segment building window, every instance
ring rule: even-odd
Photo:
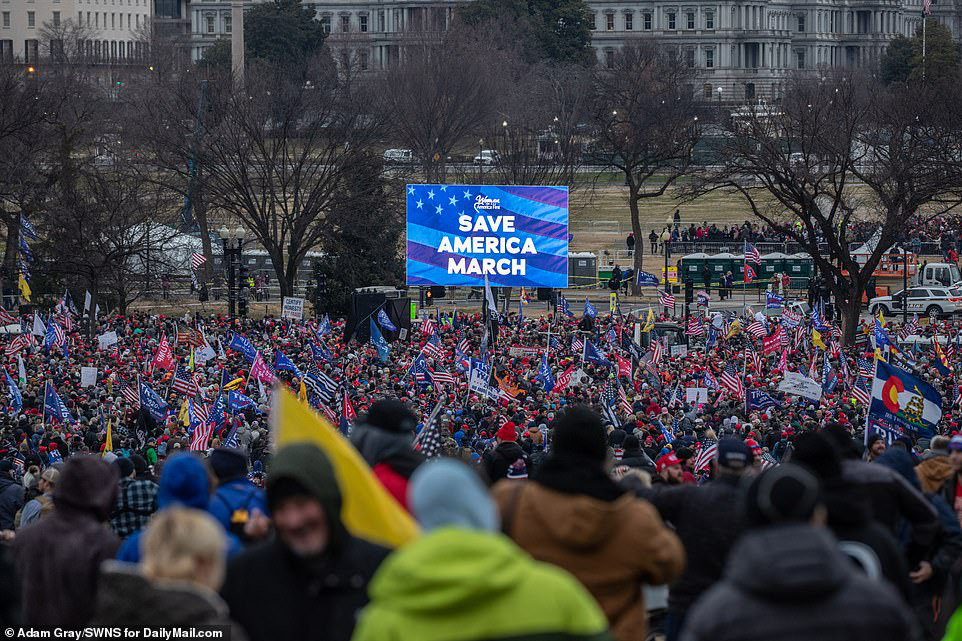
[[[359,16],[359,28],[362,33],[368,32],[368,16],[363,14]]]
[[[667,25],[668,23],[667,30],[676,30],[676,14],[672,12],[667,14]]]
[[[378,12],[378,31],[382,32],[386,32],[385,13],[383,9]]]
[[[625,31],[629,31],[633,30],[633,13],[626,13],[624,19]]]
[[[714,67],[714,49],[709,49],[705,51],[705,67],[710,69]]]
[[[614,31],[614,14],[609,13],[605,15],[606,23],[606,31]]]
[[[11,23],[10,16],[11,15],[9,11],[3,11],[2,14],[2,26],[5,28],[9,28]]]
[[[341,32],[349,32],[350,28],[350,15],[341,15]]]
[[[359,54],[359,65],[361,70],[365,71],[369,69],[369,55],[367,51],[361,51]]]
[[[39,50],[39,41],[35,39],[25,41],[24,55],[26,63],[33,63],[37,62],[39,58],[38,54]]]
[[[0,40],[0,61],[7,62],[13,62],[13,40],[7,40]]]
[[[614,67],[614,50],[605,50],[604,54],[605,56],[605,62],[606,68],[611,69]]]
[[[710,30],[714,30],[714,16],[713,12],[707,12],[705,15],[705,29]]]
[[[331,16],[327,15],[322,16],[320,21],[322,27],[322,31],[327,34],[331,33]]]
[[[695,30],[695,12],[688,12],[686,16],[687,18],[687,30]]]
[[[209,15],[205,17],[206,27],[206,31],[209,35],[215,33],[215,21],[214,16]]]
[[[228,15],[224,17],[224,33],[232,33],[232,17]]]
[[[597,15],[593,11],[590,15],[589,29],[592,30],[596,30],[596,21]]]
[[[797,33],[805,33],[805,15],[797,15]]]
[[[59,27],[61,22],[61,15],[60,11],[52,11],[52,23],[54,27]]]
[[[703,98],[706,100],[711,100],[713,97],[713,87],[710,83],[706,83],[703,87]]]
[[[643,13],[643,30],[652,30],[652,13]]]
[[[745,100],[753,100],[755,97],[755,87],[754,83],[746,83],[745,88]]]
[[[115,29],[116,27],[116,20],[115,22],[116,15],[115,13],[111,13],[111,29]]]
[[[796,52],[796,65],[797,69],[805,69],[805,50],[800,50]]]
[[[695,53],[694,49],[686,49],[684,53],[685,57],[685,61],[686,67],[690,68],[694,68],[695,64]]]
[[[27,24],[28,28],[35,28],[36,19],[34,11],[27,11]]]

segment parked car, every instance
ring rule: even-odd
[[[384,152],[383,157],[385,163],[390,164],[410,164],[414,162],[415,158],[413,150],[407,149],[389,149]]]
[[[481,150],[478,155],[475,156],[473,162],[476,164],[484,166],[493,166],[500,160],[500,156],[496,150]]]
[[[923,314],[933,319],[945,316],[952,316],[962,312],[962,289],[937,287],[913,287],[906,290],[902,290],[890,296],[873,297],[869,302],[869,311],[876,316],[880,311],[890,315],[902,312],[904,306],[907,311],[914,314]]]

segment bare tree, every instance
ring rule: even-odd
[[[756,106],[735,113],[725,125],[728,130],[721,170],[698,177],[690,194],[719,190],[740,194],[756,217],[799,245],[811,256],[834,297],[843,320],[843,342],[853,341],[864,291],[882,256],[914,227],[960,205],[959,129],[951,102],[956,91],[949,87],[880,88],[873,79],[832,74],[823,78],[797,77],[791,83],[782,103],[775,107]],[[868,256],[858,257],[852,252],[856,223],[872,223],[875,228]]]
[[[643,243],[639,205],[642,200],[663,195],[688,169],[692,150],[698,137],[700,106],[696,101],[690,88],[691,71],[678,60],[649,41],[639,40],[627,44],[615,57],[613,67],[597,72],[592,119],[594,139],[593,157],[600,163],[623,174],[628,192],[628,205],[633,233],[638,243]],[[636,272],[642,269],[642,252],[635,251],[634,266]]]
[[[304,82],[291,80],[267,66],[252,66],[246,74],[244,87],[223,92],[223,102],[214,107],[220,116],[206,128],[199,157],[205,172],[204,185],[211,206],[245,224],[268,253],[284,296],[292,295],[299,265],[323,235],[325,216],[344,194],[343,183],[377,138],[381,123],[371,109],[370,86],[338,72],[328,56],[312,61]]]
[[[492,108],[496,87],[495,77],[501,58],[497,52],[478,39],[469,36],[463,30],[454,30],[448,33],[443,43],[424,42],[405,46],[403,59],[387,71],[380,103],[389,124],[387,134],[415,153],[428,183],[446,181],[448,157],[459,145],[478,134],[489,120],[493,122],[494,116]]]

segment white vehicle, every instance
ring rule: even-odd
[[[498,152],[495,150],[481,150],[474,158],[474,164],[485,166],[494,166],[500,159]]]
[[[944,287],[957,286],[962,280],[962,275],[957,265],[948,263],[931,263],[926,265],[920,275],[918,284],[922,286],[929,286]]]
[[[410,164],[414,162],[415,158],[413,150],[407,149],[389,149],[384,152],[383,157],[385,163],[390,164]]]
[[[908,312],[914,314],[923,314],[933,319],[945,316],[951,316],[962,312],[962,289],[939,287],[913,287],[906,290],[902,290],[891,296],[884,296],[873,298],[869,301],[869,309],[872,314],[877,316],[880,311],[888,315],[892,315],[902,312],[905,305]]]

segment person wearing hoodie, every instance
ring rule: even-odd
[[[887,582],[868,578],[852,565],[838,549],[838,543],[824,525],[825,514],[817,478],[800,466],[789,462],[758,475],[749,486],[745,506],[747,531],[733,548],[722,580],[707,591],[691,609],[681,636],[682,641],[759,641],[773,639],[785,641],[918,641],[920,637],[916,622],[908,613],[897,591]]]
[[[398,400],[381,400],[372,405],[364,421],[355,425],[351,433],[351,442],[365,460],[381,483],[396,500],[407,509],[408,482],[412,474],[424,460],[423,456],[413,448],[414,432],[417,422],[413,413]]]
[[[348,641],[352,635],[358,613],[368,602],[367,585],[390,550],[349,534],[341,518],[342,495],[331,461],[317,446],[309,443],[296,443],[281,448],[274,456],[267,480],[267,500],[275,531],[275,538],[252,547],[230,561],[222,593],[233,619],[239,623],[253,641],[298,641],[304,639],[324,639],[328,641]]]
[[[22,604],[21,625],[79,629],[89,620],[96,600],[100,564],[115,554],[119,541],[106,524],[113,504],[117,487],[117,478],[115,470],[100,459],[88,456],[73,456],[64,465],[53,495],[55,509],[51,514],[18,532],[14,543],[17,568],[21,582]]]
[[[515,423],[508,421],[497,430],[496,437],[497,444],[495,448],[484,453],[481,460],[481,471],[489,484],[493,484],[502,479],[516,479],[527,478],[531,466],[529,457],[517,442],[518,435]]]
[[[24,507],[25,488],[13,479],[12,472],[14,467],[11,460],[0,460],[0,530],[14,530],[16,513]]]
[[[654,462],[645,452],[640,446],[640,441],[636,435],[632,434],[625,437],[623,444],[624,449],[620,464],[631,468],[644,470],[653,476],[656,472],[656,466]]]
[[[740,483],[745,474],[751,469],[753,456],[749,447],[739,439],[731,437],[719,441],[714,466],[713,481],[701,487],[689,485],[673,486],[659,485],[647,490],[630,477],[621,483],[652,503],[666,523],[673,526],[685,549],[687,561],[684,573],[670,586],[666,624],[666,640],[671,641],[678,639],[688,610],[701,594],[721,578],[728,553],[744,529]]]
[[[249,537],[245,532],[245,528],[257,512],[265,516],[269,515],[263,490],[255,486],[248,478],[248,457],[244,450],[221,447],[214,450],[207,460],[218,482],[218,486],[209,504],[209,511],[219,522],[227,524],[229,531],[241,541],[248,541]]]
[[[211,489],[210,475],[203,461],[195,454],[181,454],[173,457],[164,464],[157,493],[157,504],[159,512],[174,506],[184,506],[209,512]],[[124,540],[116,556],[117,560],[132,563],[139,563],[141,559],[141,538],[146,530],[141,529],[135,532]],[[242,550],[242,545],[236,537],[228,532],[227,536],[228,542],[227,555],[232,557]],[[230,522],[218,521],[226,531]]]
[[[618,641],[646,639],[647,625],[642,583],[656,585],[674,581],[684,568],[684,551],[677,536],[668,529],[652,506],[618,486],[607,474],[608,441],[604,426],[596,413],[581,405],[560,413],[553,423],[554,437],[552,451],[531,481],[520,482],[504,481],[493,487],[493,495],[499,509],[505,533],[537,560],[554,564],[572,573],[597,600],[610,624],[613,636]]]
[[[155,626],[176,627],[218,625],[232,626],[229,637],[235,641],[246,639],[239,627],[230,621],[226,605],[217,593],[224,579],[227,540],[219,523],[206,512],[190,508],[172,507],[157,515],[147,528],[143,537],[143,557],[139,566],[113,561],[106,562],[102,569],[96,610],[90,626],[103,627],[136,627]]]
[[[392,554],[382,565],[369,585],[371,601],[362,613],[352,641],[453,641],[474,639],[523,641],[548,638],[558,641],[609,641],[607,621],[590,594],[570,574],[554,566],[535,561],[499,532],[499,516],[481,480],[468,466],[454,460],[440,459],[421,466],[411,478],[409,503],[425,534]]]

